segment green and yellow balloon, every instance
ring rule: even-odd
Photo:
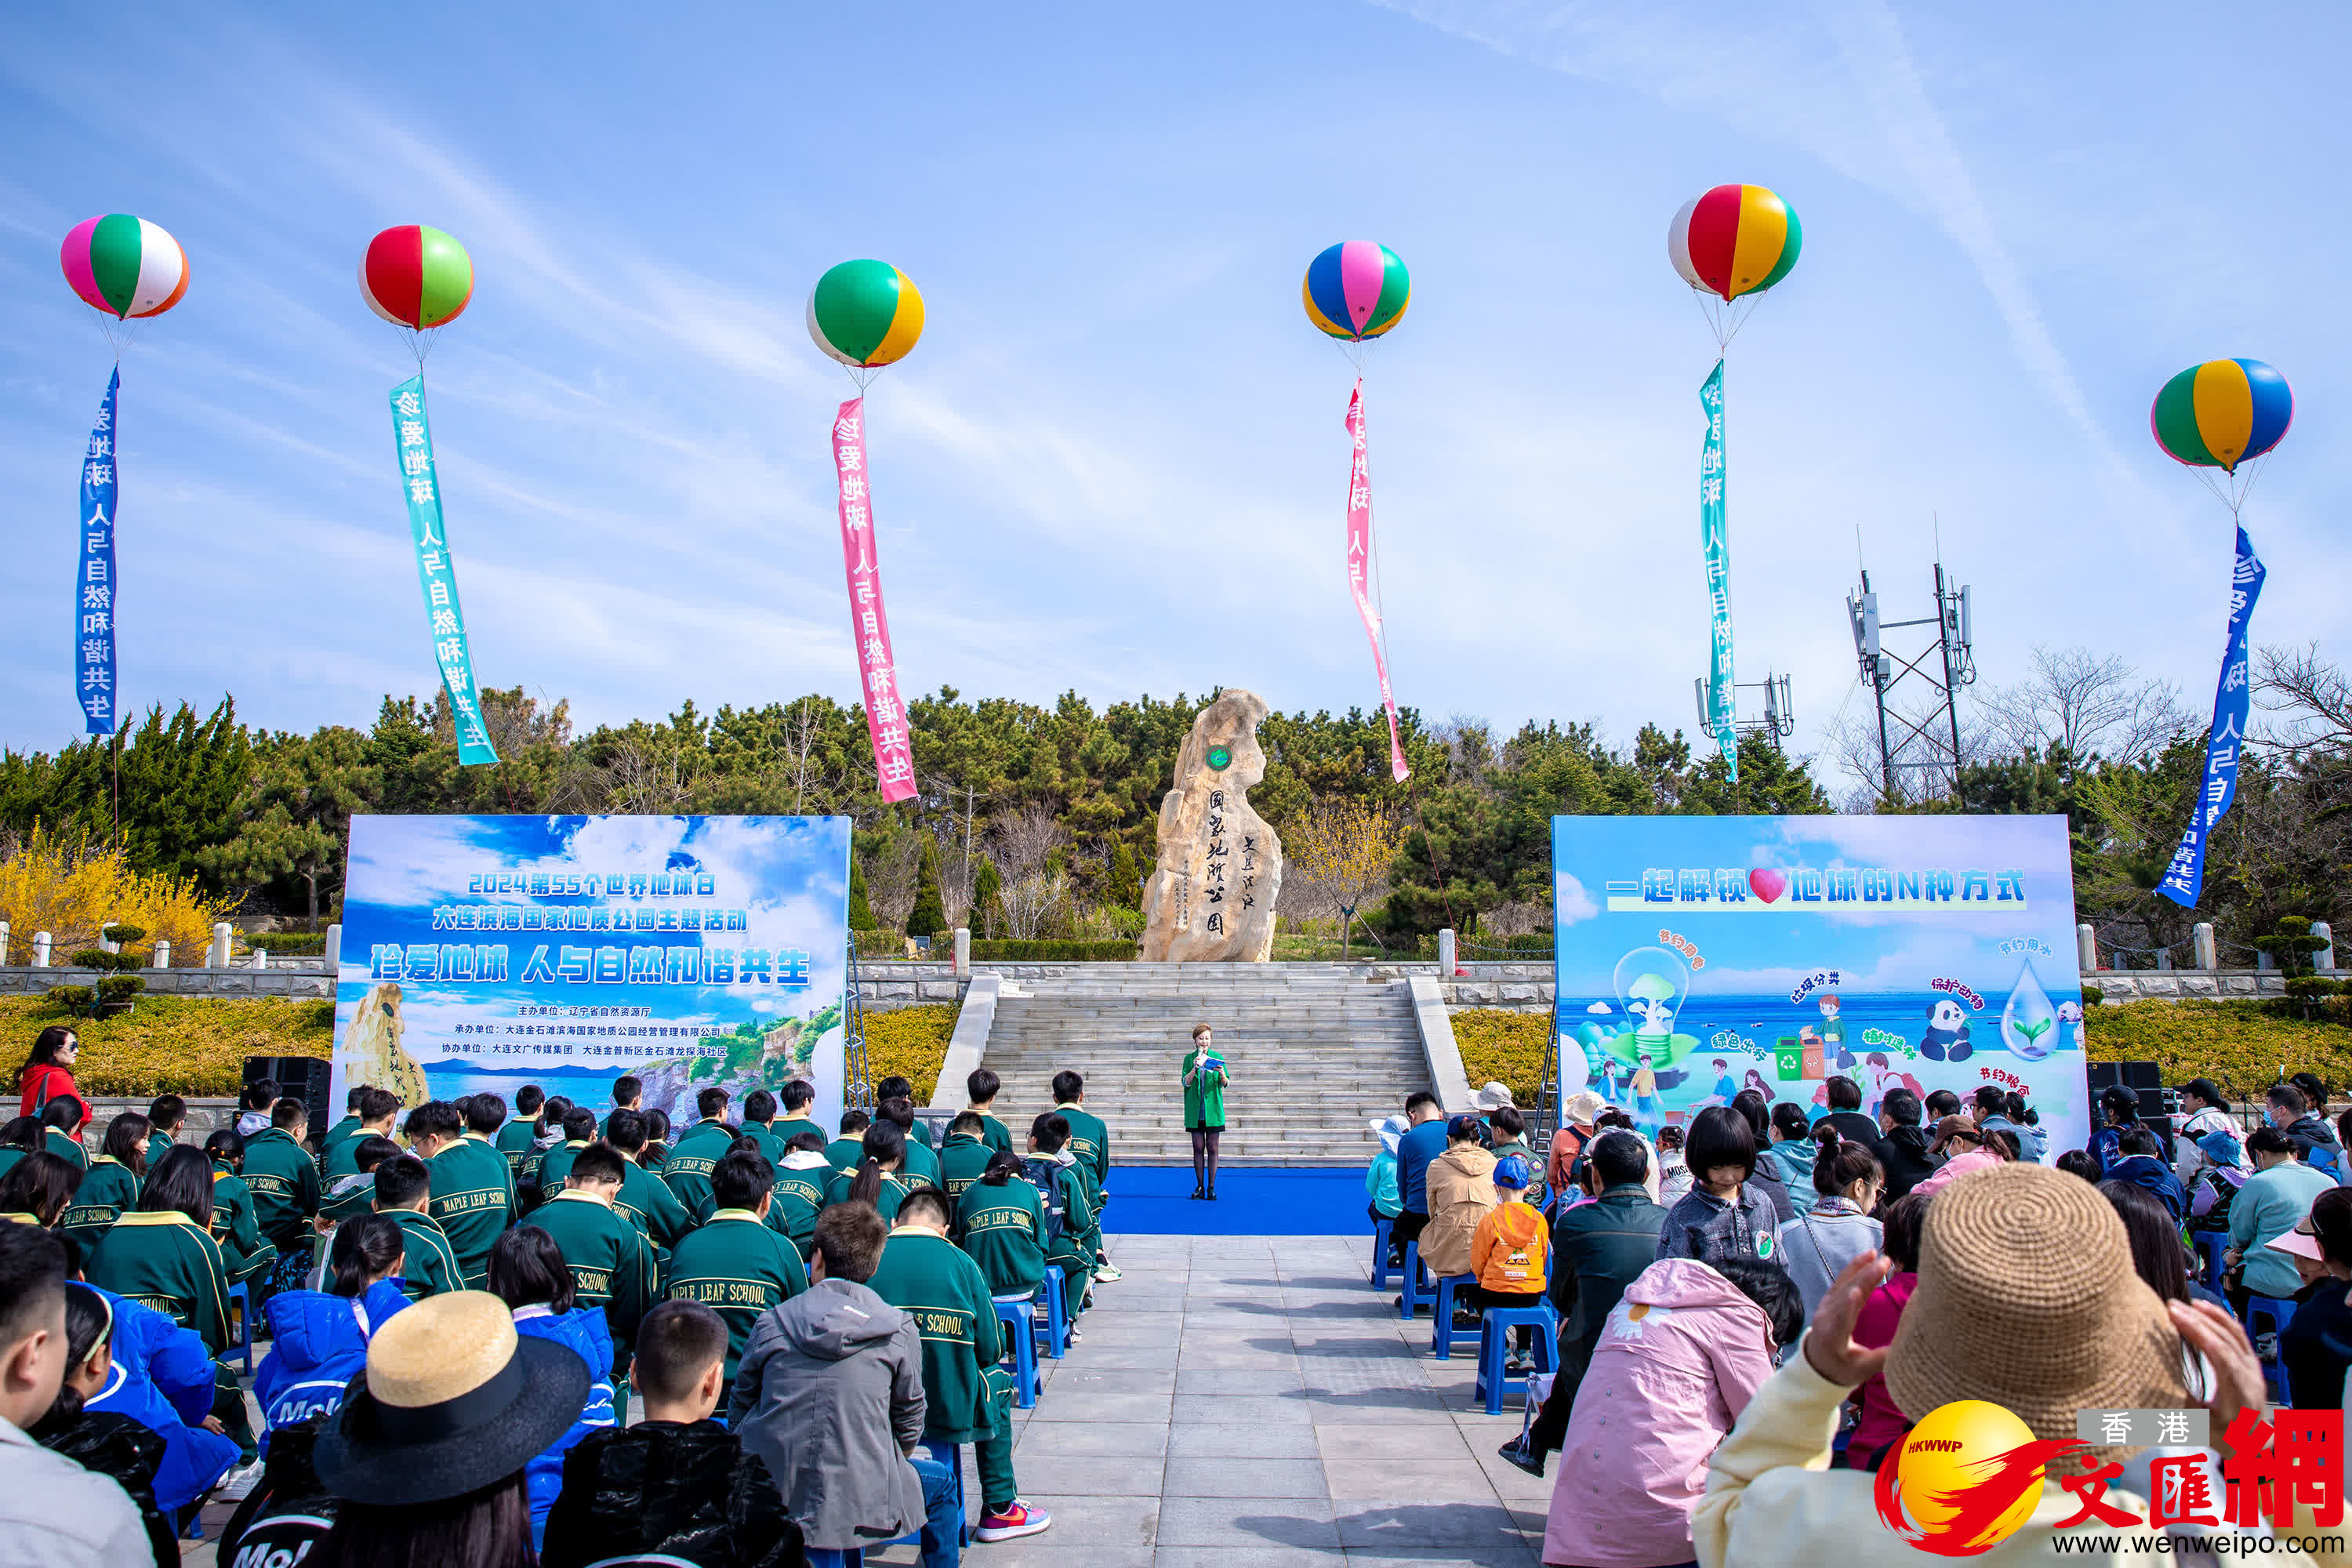
[[[924,325],[924,308],[920,293],[908,277],[890,263],[861,258],[834,266],[820,278],[808,300],[807,323],[812,339],[825,354],[845,365],[862,390],[878,371],[904,357],[918,342]]]

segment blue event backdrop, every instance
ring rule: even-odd
[[[2038,1112],[2053,1152],[2084,1145],[2088,1132],[2082,1005],[2065,817],[2060,816],[1556,816],[1553,821],[1557,1009],[1564,1095],[1589,1088],[1654,1130],[1749,1088],[1820,1111],[1832,1073],[1854,1079],[1871,1115],[1890,1086],[1969,1092],[1988,1083],[2021,1091]]]
[[[347,1085],[369,1083],[394,1089],[406,1104],[494,1089],[509,1101],[526,1082],[604,1112],[618,1075],[645,1079],[645,1108],[666,1110],[678,1131],[695,1121],[694,1096],[715,1082],[736,1096],[805,1076],[818,1087],[815,1112],[828,1129],[842,1109],[849,820],[844,817],[721,816],[360,816],[352,822],[336,1008],[333,1104],[340,1110]]]

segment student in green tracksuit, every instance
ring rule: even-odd
[[[904,1076],[893,1075],[881,1079],[875,1087],[876,1104],[879,1109],[894,1099],[905,1099],[911,1110],[914,1090],[912,1081]],[[910,1141],[928,1150],[932,1146],[929,1126],[919,1119],[910,1117],[912,1127],[909,1132]]]
[[[572,1163],[578,1152],[600,1137],[597,1121],[593,1111],[585,1106],[574,1106],[566,1112],[560,1124],[562,1135],[561,1141],[541,1152],[534,1165],[527,1162],[526,1175],[537,1191],[537,1202],[547,1202],[562,1190]]]
[[[982,1124],[982,1138],[991,1151],[1011,1152],[1015,1150],[1009,1128],[993,1114],[993,1104],[1003,1086],[999,1075],[985,1067],[973,1068],[967,1078],[967,1089],[971,1110],[981,1117]]]
[[[782,1117],[772,1124],[772,1131],[780,1145],[789,1142],[790,1139],[800,1132],[814,1131],[824,1137],[823,1130],[816,1121],[814,1112],[816,1091],[814,1083],[805,1079],[796,1078],[787,1082],[776,1096],[782,1110]],[[747,1112],[751,1102],[747,1098]]]
[[[219,1249],[209,1236],[214,1192],[209,1163],[199,1150],[173,1150],[148,1180],[135,1209],[118,1217],[85,1260],[84,1274],[89,1282],[169,1315],[181,1325],[195,1331],[215,1356],[230,1343],[229,1277]]]
[[[428,1161],[432,1184],[431,1215],[445,1232],[457,1257],[467,1289],[483,1289],[490,1250],[512,1221],[513,1197],[507,1163],[490,1140],[505,1119],[505,1101],[493,1092],[468,1096],[463,1116],[451,1102],[432,1101],[409,1113],[404,1130],[413,1149]]]
[[[146,1143],[152,1126],[149,1118],[135,1112],[124,1112],[109,1123],[101,1151],[76,1188],[72,1200],[59,1220],[59,1228],[79,1242],[86,1253],[122,1213],[136,1208],[147,1170]]]
[[[614,1211],[634,1222],[656,1247],[669,1249],[694,1228],[695,1221],[659,1176],[638,1163],[647,1142],[645,1114],[622,1110],[608,1120],[605,1141],[624,1160],[621,1185],[613,1204]]]
[[[924,1436],[927,1441],[974,1445],[984,1504],[974,1534],[978,1541],[1000,1541],[1036,1532],[1049,1522],[1043,1511],[1020,1501],[1014,1473],[1010,1409],[1015,1392],[1003,1362],[1005,1347],[988,1285],[978,1265],[946,1238],[950,1216],[944,1198],[935,1189],[915,1193],[903,1205],[868,1288],[915,1320],[920,1338],[923,1384],[927,1400]]]
[[[652,1246],[641,1227],[618,1211],[614,1202],[629,1163],[607,1143],[593,1143],[579,1152],[561,1190],[522,1223],[546,1231],[554,1240],[572,1275],[577,1305],[604,1309],[614,1347],[615,1409],[625,1410],[626,1391],[617,1380],[625,1373],[637,1326],[656,1300],[657,1279]]]
[[[817,1215],[825,1205],[825,1190],[834,1172],[825,1156],[823,1132],[808,1128],[792,1134],[773,1172],[773,1184],[767,1221],[771,1227],[789,1237],[805,1259],[814,1238]]]
[[[276,1101],[270,1111],[271,1125],[248,1138],[240,1175],[253,1196],[257,1224],[282,1258],[307,1257],[311,1249],[311,1222],[319,1210],[320,1168],[300,1141],[307,1128],[307,1111],[300,1099],[286,1095]]]
[[[724,1119],[730,1097],[727,1089],[714,1086],[700,1090],[696,1100],[700,1119],[674,1142],[659,1173],[688,1215],[698,1223],[708,1217],[713,1209],[710,1173],[719,1160],[727,1154],[738,1136],[735,1127]]]
[[[739,1135],[753,1137],[759,1143],[761,1154],[774,1166],[782,1162],[789,1131],[780,1132],[772,1123],[777,1111],[776,1097],[767,1089],[753,1089],[744,1100],[742,1122]]]
[[[1096,1264],[1099,1237],[1098,1222],[1092,1208],[1084,1174],[1068,1146],[1068,1122],[1059,1111],[1047,1111],[1034,1120],[1028,1140],[1033,1183],[1045,1164],[1053,1165],[1052,1178],[1058,1189],[1058,1205],[1062,1212],[1059,1234],[1055,1234],[1052,1215],[1047,1215],[1045,1261],[1062,1268],[1065,1274],[1065,1302],[1074,1338],[1077,1316],[1084,1307]],[[1049,1209],[1055,1205],[1056,1194],[1041,1191],[1041,1200]]]
[[[457,1256],[445,1231],[429,1215],[431,1179],[428,1163],[414,1154],[397,1153],[381,1162],[374,1171],[373,1209],[394,1219],[403,1230],[405,1252],[401,1279],[402,1292],[413,1302],[436,1295],[467,1289]]]
[[[657,1175],[665,1169],[671,1151],[672,1130],[667,1113],[656,1107],[642,1111],[646,1126],[646,1142],[636,1162],[642,1169]]]
[[[866,1111],[853,1109],[844,1112],[839,1122],[840,1135],[827,1143],[824,1151],[828,1163],[836,1173],[852,1169],[864,1159],[863,1135],[874,1121]]]
[[[920,1120],[915,1116],[911,1101],[901,1096],[881,1101],[877,1108],[877,1120],[895,1123],[905,1136],[905,1160],[900,1169],[908,1185],[939,1185],[940,1175],[937,1154],[928,1142],[928,1132]]]
[[[952,1202],[960,1202],[967,1189],[984,1173],[995,1150],[985,1140],[984,1118],[976,1110],[960,1112],[950,1124],[947,1136],[939,1152],[941,1185]]]
[[[324,1132],[319,1143],[320,1163],[340,1142],[358,1136],[364,1120],[360,1108],[366,1085],[352,1085],[347,1090],[345,1114]]]
[[[247,1141],[231,1128],[221,1128],[210,1134],[202,1149],[212,1167],[212,1214],[209,1234],[218,1247],[231,1283],[248,1283],[264,1279],[278,1261],[278,1249],[262,1237],[257,1221],[255,1199],[241,1175]]]
[[[541,1171],[546,1154],[565,1142],[564,1120],[573,1110],[572,1102],[563,1096],[550,1096],[544,1100],[537,1119],[531,1125],[530,1141],[518,1166],[516,1181],[516,1220],[520,1220],[550,1194],[541,1191]],[[593,1137],[593,1118],[589,1115],[583,1131]],[[551,1190],[561,1190],[560,1177]]]
[[[330,1184],[361,1172],[355,1151],[370,1136],[392,1141],[400,1110],[398,1098],[386,1089],[364,1088],[353,1091],[359,1121],[354,1131],[332,1135],[321,1145],[320,1173],[322,1182]]]
[[[495,1145],[509,1163],[510,1184],[519,1190],[523,1163],[533,1145],[536,1135],[535,1121],[546,1102],[546,1095],[538,1086],[528,1084],[519,1089],[515,1098],[513,1118],[499,1128],[494,1140]]]
[[[146,1153],[146,1168],[151,1171],[160,1163],[163,1155],[175,1146],[186,1115],[185,1100],[177,1095],[164,1094],[154,1099],[148,1112],[151,1127]]]
[[[643,1081],[634,1075],[623,1075],[615,1079],[613,1090],[614,1110],[608,1114],[601,1127],[601,1135],[609,1137],[613,1118],[624,1110],[642,1110]]]
[[[978,1264],[993,1299],[1033,1299],[1046,1282],[1045,1219],[1038,1189],[1024,1178],[1023,1157],[1010,1152],[991,1152],[984,1174],[964,1189],[957,1207],[962,1248]]]
[[[1084,1110],[1085,1091],[1082,1075],[1066,1069],[1057,1073],[1052,1084],[1057,1103],[1054,1109],[1064,1116],[1070,1127],[1070,1150],[1085,1171],[1094,1215],[1094,1279],[1104,1283],[1115,1282],[1122,1277],[1102,1247],[1100,1216],[1108,1202],[1108,1181],[1111,1166],[1109,1132],[1103,1120]]]
[[[853,1200],[865,1202],[875,1207],[886,1223],[893,1219],[910,1187],[900,1173],[907,1148],[904,1132],[894,1121],[880,1120],[866,1127],[861,1142],[865,1156],[856,1169],[837,1172],[826,1184],[825,1206]]]
[[[331,1237],[344,1220],[371,1212],[375,1193],[374,1172],[386,1161],[403,1152],[391,1139],[372,1134],[349,1142],[350,1152],[346,1162],[357,1165],[353,1173],[334,1179],[321,1189],[318,1226],[325,1237]]]
[[[669,1262],[663,1288],[664,1299],[692,1300],[712,1309],[727,1325],[729,1337],[724,1375],[730,1387],[745,1342],[761,1312],[809,1289],[805,1268],[796,1246],[767,1223],[772,1205],[772,1170],[762,1153],[743,1149],[722,1157],[710,1176],[716,1207],[709,1220],[677,1244]]]
[[[52,1098],[39,1118],[43,1128],[43,1147],[75,1165],[79,1171],[87,1172],[90,1159],[81,1137],[91,1118],[86,1103],[70,1093]]]

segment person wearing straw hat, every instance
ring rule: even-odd
[[[1871,1473],[1827,1469],[1841,1402],[1879,1373],[1901,1414],[1917,1420],[1956,1401],[1984,1400],[2014,1413],[2040,1441],[2073,1441],[2080,1410],[2209,1408],[2216,1437],[2242,1410],[2263,1408],[2262,1368],[2242,1330],[2227,1312],[2205,1303],[2163,1302],[2137,1276],[2124,1224],[2097,1189],[2064,1172],[2017,1162],[1966,1174],[1948,1185],[1925,1211],[1916,1288],[1886,1349],[1864,1349],[1853,1336],[1863,1303],[1888,1272],[1887,1259],[1867,1253],[1847,1265],[1824,1298],[1801,1346],[1760,1389],[1717,1454],[1692,1525],[1697,1559],[1702,1564],[1895,1561],[1906,1555],[1878,1514]],[[1997,1568],[2052,1561],[2057,1524],[2080,1513],[2080,1500],[2058,1479],[2081,1466],[2125,1460],[2134,1451],[2096,1447],[2053,1461],[2027,1521],[1975,1560]],[[2147,1527],[2097,1525],[2095,1534],[2068,1533],[2069,1559],[2109,1563],[2155,1553]],[[2183,1385],[2184,1350],[2200,1353],[2216,1373],[2211,1397],[2197,1401]],[[2231,1561],[2282,1563],[2289,1559],[2240,1536]],[[2146,1518],[2146,1499],[2110,1483],[2102,1500]]]
[[[313,1463],[328,1491],[343,1501],[320,1556],[335,1564],[413,1563],[421,1568],[524,1568],[534,1560],[524,1467],[577,1421],[590,1391],[590,1369],[572,1349],[555,1340],[519,1335],[505,1302],[487,1292],[463,1290],[427,1298],[383,1323],[369,1344],[365,1371],[316,1443]]]

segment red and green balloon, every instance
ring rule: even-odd
[[[121,321],[158,316],[179,303],[187,287],[188,268],[184,251],[169,233],[152,222],[124,213],[89,218],[73,227],[61,247],[61,267],[71,288],[85,303]]]
[[[362,293],[369,307],[382,319],[416,332],[446,325],[461,314],[469,303],[474,283],[471,259],[461,244],[447,233],[429,226],[407,225],[385,229],[372,238],[358,269]]]
[[[1727,303],[1744,295],[1762,293],[1785,278],[1797,261],[1802,244],[1802,227],[1795,212],[1775,193],[1760,185],[1728,184],[1714,187],[1683,205],[1669,226],[1669,254],[1675,269],[1692,288],[1714,293]]]

